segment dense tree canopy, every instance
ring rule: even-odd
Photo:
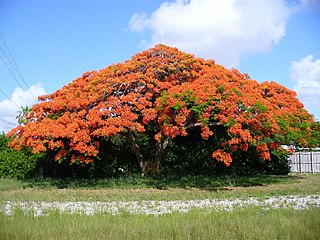
[[[27,118],[27,124],[16,127],[7,134],[13,139],[9,145],[18,149],[22,146],[31,146],[34,152],[54,151],[56,160],[68,159],[72,162],[82,162],[89,163],[94,161],[99,151],[109,151],[100,147],[100,140],[117,135],[124,137],[132,146],[142,173],[149,167],[157,173],[167,145],[178,136],[186,136],[191,128],[198,128],[204,140],[219,132],[220,137],[212,148],[212,158],[229,165],[232,161],[231,153],[237,151],[247,151],[249,145],[255,147],[262,159],[270,160],[270,150],[276,150],[280,144],[295,144],[301,146],[318,146],[319,127],[297,98],[296,93],[274,82],[260,83],[234,69],[229,70],[211,60],[205,60],[164,45],[158,45],[153,48],[137,54],[123,63],[115,64],[98,71],[87,72],[63,88],[51,94],[40,97],[41,102],[35,105]],[[146,133],[154,139],[154,153],[144,157],[138,139]]]

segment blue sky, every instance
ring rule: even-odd
[[[0,0],[0,31],[1,35],[0,44],[0,131],[7,131],[15,125],[18,106],[32,105],[37,95],[54,92],[88,70],[98,70],[113,63],[122,62],[136,53],[160,43],[175,46],[182,50],[207,59],[212,59],[228,68],[235,67],[260,82],[273,80],[297,92],[298,97],[310,113],[314,114],[316,119],[320,118],[320,0],[314,0],[182,0],[171,1],[153,0],[119,0],[115,1],[89,0]],[[14,69],[10,63],[15,64],[19,68],[21,75]]]

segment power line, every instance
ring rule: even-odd
[[[0,54],[0,58],[13,78],[17,83],[22,90],[24,89],[21,85],[17,77],[14,73],[14,68],[12,71],[12,66],[6,62]],[[32,104],[33,100],[30,97],[26,91],[26,95],[28,102],[29,100],[29,104]],[[0,45],[0,49],[2,53],[6,56],[6,55],[3,51],[3,50]],[[9,61],[10,64],[10,60],[7,58]]]
[[[1,88],[0,91],[13,103],[15,103],[13,104],[19,108],[21,108],[6,94]]]
[[[23,81],[26,87],[30,89],[30,91],[31,99],[28,92],[26,92],[26,95],[29,102],[32,106],[32,103],[37,101],[34,92],[33,94],[31,89],[24,78],[16,62],[13,57],[9,48],[6,42],[1,33],[0,32],[0,36],[6,48],[8,53],[9,53],[10,57],[6,54],[2,47],[0,45],[0,49],[6,60],[4,59],[0,56],[0,57],[7,69],[10,73],[21,89],[25,89],[21,86],[20,82],[14,72],[17,73],[18,77]],[[11,56],[11,60],[10,58]]]
[[[19,81],[13,72],[10,65],[7,64],[7,60],[6,62],[5,60],[0,54],[0,58],[6,67],[8,71],[9,71],[11,75],[16,81],[20,88],[23,89],[23,88],[20,83]],[[2,48],[1,47],[0,45],[0,49],[5,56],[7,55],[4,53]]]
[[[4,122],[5,123],[13,126],[17,126],[19,124],[16,124],[7,120],[4,119],[0,117],[0,121]]]
[[[0,32],[0,36],[5,45],[8,52],[14,64],[12,64],[14,68],[20,77],[23,81],[27,88],[30,88],[26,82],[24,78],[21,73],[21,72],[12,55],[11,52],[8,47],[5,40],[4,39],[1,33]]]

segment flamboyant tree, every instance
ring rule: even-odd
[[[319,144],[313,136],[318,132],[312,116],[305,110],[294,92],[274,82],[265,82],[260,84],[256,81],[234,69],[229,70],[217,64],[212,60],[205,60],[164,45],[158,45],[153,48],[137,54],[125,62],[109,66],[99,71],[87,72],[55,93],[39,97],[41,102],[35,105],[27,118],[29,122],[24,126],[19,126],[11,130],[8,134],[13,139],[9,145],[17,149],[23,146],[33,147],[33,152],[56,151],[55,160],[67,159],[72,162],[89,163],[94,161],[100,150],[100,140],[117,135],[123,136],[131,144],[142,174],[149,168],[155,174],[159,171],[159,167],[169,143],[177,136],[186,136],[190,128],[198,128],[203,139],[207,139],[217,131],[224,131],[224,137],[217,141],[213,149],[212,157],[229,165],[232,161],[231,153],[238,150],[246,151],[250,145],[255,147],[263,159],[270,160],[270,150],[276,150],[280,144],[293,143],[303,146]],[[154,153],[149,156],[143,156],[138,137],[144,134],[152,135],[155,141]]]

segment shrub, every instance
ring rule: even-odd
[[[8,148],[7,143],[8,145],[8,139],[3,133],[0,137],[0,177],[8,177],[21,179],[35,176],[37,172],[37,167],[39,155],[33,155],[29,149],[25,148],[19,151],[16,151],[12,149]]]

